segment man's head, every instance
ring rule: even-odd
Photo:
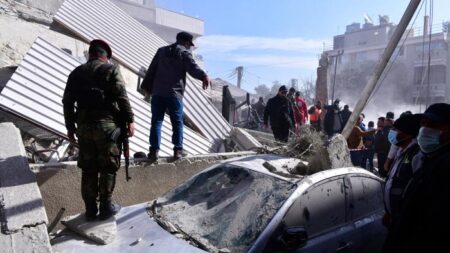
[[[263,98],[264,97],[259,97],[259,100],[257,101],[262,102],[264,101]]]
[[[183,46],[187,49],[189,49],[194,46],[195,46],[193,42],[193,37],[190,33],[186,32],[182,31],[184,32],[179,32],[176,36],[176,43]]]
[[[294,95],[296,91],[295,88],[291,87],[289,90],[288,94],[290,95]]]
[[[282,85],[279,89],[278,91],[278,95],[282,96],[286,96],[288,92],[287,87],[284,85]]]
[[[342,108],[346,111],[350,110],[349,109],[349,105],[344,105],[344,108]]]
[[[421,128],[419,132],[418,139],[419,145],[424,153],[431,153],[437,150],[441,147],[445,145],[450,143],[450,105],[445,103],[437,103],[429,106],[423,114],[421,114]]]
[[[384,126],[387,127],[392,127],[394,123],[394,120],[391,118],[385,118],[384,122]]]
[[[340,103],[340,99],[336,99],[333,104],[334,108],[334,111],[337,112],[341,110]]]
[[[421,115],[415,114],[408,114],[403,116],[396,120],[391,131],[395,132],[395,138],[394,142],[391,141],[392,144],[402,147],[407,147],[411,141],[417,137],[420,127]]]
[[[357,126],[361,124],[363,120],[363,117],[360,115],[357,120],[356,123]]]
[[[104,41],[99,39],[95,39],[90,42],[88,53],[89,53],[89,58],[90,60],[94,59],[98,59],[106,61],[112,57],[112,51],[110,47],[107,42]]]
[[[373,121],[369,121],[368,124],[369,129],[370,128],[374,128],[374,122]]]
[[[315,105],[317,108],[321,109],[322,105],[322,102],[319,100],[318,100]]]
[[[377,122],[377,126],[378,128],[382,128],[384,125],[385,117],[379,117]]]
[[[295,94],[296,97],[301,97],[302,95],[300,91],[296,91]]]
[[[394,120],[394,116],[395,116],[393,112],[387,112],[386,115],[386,119],[389,119]]]

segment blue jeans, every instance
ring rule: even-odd
[[[365,149],[363,152],[361,164],[361,168],[362,167],[369,170],[369,171],[373,171],[374,169],[373,161],[374,157],[374,149],[372,149],[368,148],[370,149]],[[366,166],[366,165],[368,159],[369,165],[368,169]]]
[[[151,121],[150,138],[150,150],[156,151],[160,149],[161,137],[161,129],[165,114],[166,110],[168,110],[172,126],[172,142],[174,146],[174,150],[182,150],[183,146],[183,108],[182,97],[172,96],[174,97],[164,97],[156,95],[152,96],[151,105],[152,117]]]

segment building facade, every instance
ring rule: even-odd
[[[429,29],[428,18],[424,17],[424,29],[410,29],[406,31],[395,50],[390,62],[380,80],[375,95],[379,99],[394,99],[407,104],[422,104],[427,105],[437,102],[450,102],[450,81],[448,77],[450,73],[449,61],[450,54],[448,50],[449,44],[447,37],[448,26],[446,23],[433,26],[433,29]],[[387,16],[379,16],[379,25],[374,25],[369,18],[364,24],[356,23],[347,26],[344,34],[334,36],[332,49],[325,50],[324,54],[329,58],[328,74],[329,78],[328,85],[328,94],[332,94],[333,87],[336,91],[336,97],[354,99],[367,83],[384,51],[396,27]]]

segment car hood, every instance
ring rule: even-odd
[[[107,253],[118,252],[129,252],[138,253],[142,252],[169,253],[202,253],[206,252],[191,245],[187,242],[174,236],[159,226],[147,213],[147,203],[124,207],[116,217],[117,227],[117,234],[114,242],[107,245],[98,245],[71,232],[66,232],[60,233],[52,242],[53,252],[88,252],[103,252]]]

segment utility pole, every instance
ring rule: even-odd
[[[335,90],[336,76],[337,72],[338,58],[339,57],[344,53],[344,50],[338,50],[338,51],[337,55],[334,56],[335,60],[334,65],[334,74],[332,90],[332,100],[331,98],[332,103],[333,103],[335,95]]]
[[[241,85],[243,74],[244,69],[243,66],[238,66],[235,71],[237,72],[237,85],[240,89],[241,87]]]
[[[366,105],[368,100],[370,96],[374,90],[378,81],[391,57],[402,36],[414,14],[421,1],[422,0],[411,0],[392,36],[387,46],[384,51],[382,56],[377,66],[374,74],[371,78],[368,83],[365,87],[358,102],[345,127],[342,134],[347,140],[355,124],[357,119]]]

